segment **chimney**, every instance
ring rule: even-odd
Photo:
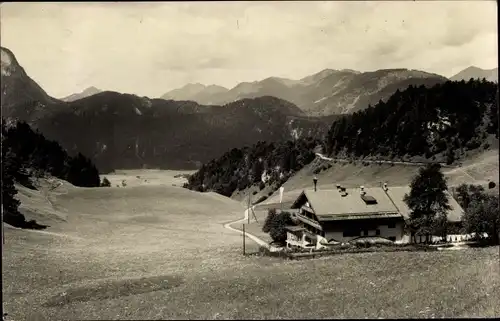
[[[364,186],[360,186],[360,193],[361,195],[365,195],[366,193],[364,190]]]
[[[388,189],[387,183],[385,182],[384,181],[383,187],[384,191],[387,191]]]
[[[317,190],[317,182],[318,180],[316,176],[313,178],[314,188],[315,193]]]

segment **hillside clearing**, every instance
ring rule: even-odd
[[[335,188],[336,184],[340,184],[346,187],[371,186],[379,186],[383,182],[387,182],[389,186],[397,186],[408,185],[413,177],[417,174],[420,167],[409,165],[373,164],[363,165],[362,161],[350,163],[338,163],[322,160],[317,158],[295,174],[283,184],[285,190],[283,202],[291,202],[306,188],[312,188],[312,179],[315,175],[318,179],[318,188],[330,189]],[[478,154],[465,161],[461,167],[442,169],[449,186],[457,186],[461,184],[476,184],[487,185],[488,181],[498,182],[499,173],[499,165],[498,150],[492,150]],[[279,203],[279,189],[265,200],[262,205]],[[251,200],[257,200],[262,194],[253,195]],[[315,173],[316,168],[326,168],[320,172]]]

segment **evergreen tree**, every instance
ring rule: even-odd
[[[105,177],[104,177],[101,184],[101,187],[110,187],[111,185],[110,181]]]
[[[421,168],[418,174],[413,179],[410,186],[411,188],[410,194],[405,195],[404,200],[411,210],[409,222],[409,226],[413,230],[412,237],[414,237],[415,232],[426,235],[427,242],[431,233],[436,232],[436,228],[446,222],[446,212],[451,209],[446,192],[447,190],[447,184],[439,164],[428,164],[425,168]]]
[[[18,210],[20,203],[15,197],[17,193],[14,183],[14,177],[19,169],[13,153],[10,151],[3,148],[2,149],[1,157],[2,161],[1,190],[2,188],[2,203],[3,221],[13,226],[22,228],[25,227],[26,221],[24,216]]]
[[[500,215],[499,206],[499,199],[498,195],[489,195],[485,194],[481,197],[477,198],[473,198],[471,202],[465,211],[464,219],[464,227],[468,233],[474,233],[481,238],[484,233],[487,233],[489,239],[495,244],[499,244]]]

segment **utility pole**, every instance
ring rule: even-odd
[[[250,196],[251,198],[251,194],[249,191],[248,201],[247,212],[248,220],[248,224],[250,224],[250,211],[251,201]]]
[[[245,231],[245,225],[243,222],[243,254],[245,257],[246,252],[245,254],[245,236],[246,238]]]
[[[5,244],[4,225],[4,210],[2,207],[1,211],[2,227],[1,233],[2,235],[2,244]]]

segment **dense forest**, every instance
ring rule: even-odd
[[[16,182],[30,188],[34,189],[30,178],[42,176],[48,174],[67,181],[77,186],[86,187],[95,187],[100,185],[99,173],[93,163],[86,157],[81,154],[71,157],[66,152],[57,142],[45,139],[43,135],[32,130],[28,124],[21,122],[9,124],[2,118],[2,206],[4,211],[3,220],[9,224],[23,228],[40,226],[33,222],[26,222],[25,218],[18,210],[19,202],[14,198],[16,191],[14,184]]]
[[[447,82],[430,88],[409,86],[404,92],[396,91],[386,103],[382,102],[334,122],[327,136],[325,145],[329,154],[334,155],[343,154],[356,157],[377,156],[385,156],[390,158],[401,157],[423,156],[427,158],[445,154],[447,163],[451,163],[466,150],[476,149],[482,145],[489,134],[498,136],[498,104],[497,84],[485,81],[471,80],[467,82]]]
[[[388,159],[403,159],[410,160],[415,156],[424,157],[431,161],[446,161],[449,165],[462,157],[465,151],[487,146],[489,137],[498,138],[498,85],[492,82],[471,79],[470,81],[453,82],[449,81],[429,88],[409,86],[405,91],[397,91],[385,102],[381,101],[376,105],[349,115],[342,116],[334,122],[324,139],[302,138],[293,142],[275,143],[271,144],[262,142],[251,147],[232,150],[221,157],[203,165],[200,170],[190,177],[185,187],[200,191],[211,190],[228,196],[237,190],[242,190],[254,184],[264,185],[271,184],[276,188],[287,178],[315,158],[313,151],[316,145],[321,145],[328,155],[336,157],[355,158],[373,157]],[[260,177],[261,172],[272,175]]]
[[[308,139],[301,139],[279,143],[259,142],[253,146],[240,149],[235,148],[228,152],[218,159],[210,161],[202,166],[199,171],[189,177],[188,182],[185,187],[201,191],[214,191],[223,195],[229,196],[236,190],[242,190],[251,185],[258,184],[262,190],[266,183],[283,182],[287,180],[290,175],[309,163],[315,158],[314,149],[322,141],[310,138]]]

